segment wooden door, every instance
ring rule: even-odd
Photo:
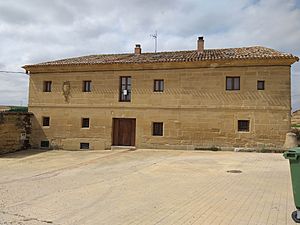
[[[114,118],[113,121],[113,145],[116,146],[135,146],[135,135],[136,123],[136,119],[126,118]]]

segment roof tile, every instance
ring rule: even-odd
[[[299,58],[291,54],[285,53],[280,52],[269,48],[258,46],[252,47],[233,48],[215,49],[207,49],[202,53],[198,54],[196,50],[186,51],[161,52],[153,53],[143,53],[137,55],[133,53],[118,54],[114,54],[92,55],[73,58],[70,58],[41,63],[28,66],[42,66],[65,65],[70,65],[93,64],[112,64],[135,63],[145,63],[168,62],[174,62],[197,61],[217,60],[238,59],[280,59],[285,58],[299,60]]]

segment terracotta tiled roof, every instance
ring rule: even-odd
[[[269,48],[258,46],[252,47],[233,48],[215,49],[207,49],[202,53],[198,54],[196,50],[186,51],[161,52],[153,53],[143,53],[139,55],[133,53],[121,54],[114,54],[92,55],[65,59],[41,63],[29,66],[37,66],[60,65],[68,65],[91,64],[113,64],[136,63],[144,63],[167,62],[176,62],[199,61],[216,60],[239,59],[284,59],[282,58],[300,60],[297,57],[287,53],[283,53]]]

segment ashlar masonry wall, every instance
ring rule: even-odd
[[[247,66],[235,65],[230,67],[163,69],[158,68],[152,69],[110,71],[72,72],[50,72],[30,74],[30,85],[29,110],[34,113],[32,145],[39,148],[41,141],[49,141],[52,148],[65,149],[78,149],[81,142],[90,142],[90,149],[106,149],[112,146],[112,118],[136,118],[136,148],[167,148],[194,149],[203,146],[281,148],[284,142],[285,135],[290,129],[290,65]],[[132,97],[131,102],[119,102],[119,94],[120,76],[132,76]],[[240,76],[240,90],[226,91],[226,76]],[[164,133],[162,137],[152,136],[152,122],[164,122]],[[165,91],[160,93],[153,92],[153,79],[164,79]],[[250,132],[238,132],[237,127],[238,120],[250,120]],[[92,92],[82,92],[82,84],[84,80],[92,80]],[[65,101],[62,90],[64,82],[68,82],[70,86],[69,100]],[[43,92],[43,81],[52,81],[52,92]],[[81,129],[81,118],[90,118],[90,129]],[[257,90],[257,80],[265,80],[265,90]],[[43,117],[50,117],[50,127],[43,127],[42,122]]]
[[[0,154],[14,152],[19,150],[26,149],[30,147],[30,140],[29,142],[31,131],[31,121],[32,115],[31,113],[17,112],[1,112],[0,115]]]

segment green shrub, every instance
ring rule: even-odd
[[[28,112],[28,107],[18,106],[11,106],[9,110],[7,111],[12,112]]]

